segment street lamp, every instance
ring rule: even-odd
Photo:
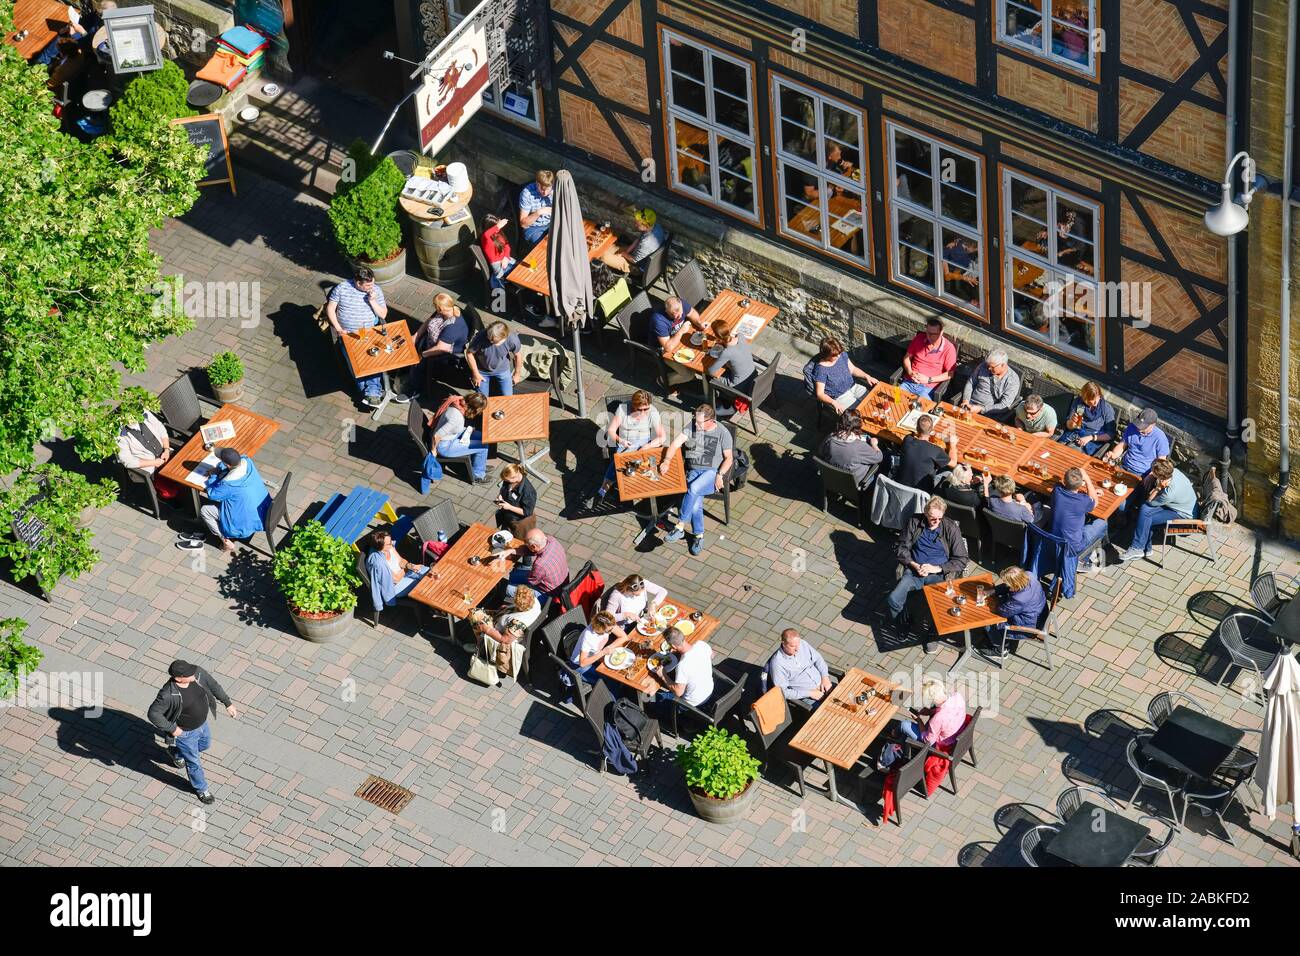
[[[1222,237],[1232,236],[1246,229],[1249,223],[1248,208],[1256,190],[1255,162],[1246,151],[1238,152],[1230,161],[1221,184],[1221,198],[1219,203],[1207,211],[1204,217],[1205,226],[1213,233]],[[1238,160],[1242,160],[1241,178],[1243,191],[1240,202],[1233,198],[1232,171]]]

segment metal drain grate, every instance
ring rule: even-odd
[[[399,814],[410,802],[414,795],[411,791],[371,774],[356,792],[356,796],[395,815]]]

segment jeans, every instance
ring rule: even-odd
[[[489,280],[489,285],[491,289],[505,288],[505,278],[517,263],[513,257],[508,256],[495,263],[490,265],[491,272],[491,276]]]
[[[885,746],[880,755],[880,764],[887,768],[893,765],[903,754],[903,748],[901,744],[892,743]],[[898,729],[901,735],[911,740],[919,742],[921,738],[921,727],[917,722],[909,720],[900,721]]]
[[[396,583],[393,597],[393,601],[388,602],[390,607],[398,598],[405,596],[421,579],[427,571],[427,569],[422,571],[409,570],[405,575],[401,581]]]
[[[705,498],[714,492],[717,475],[716,469],[691,469],[687,475],[688,489],[681,502],[680,515],[682,521],[690,520],[692,533],[700,536],[704,531],[704,520],[703,507]]]
[[[837,396],[833,396],[835,401],[845,407],[846,410],[854,408],[865,398],[869,390],[863,385],[855,383],[849,390]]]
[[[495,371],[485,371],[480,368],[480,374],[483,378],[482,382],[478,385],[477,390],[486,397],[490,395],[491,383],[495,381],[497,385],[497,394],[505,396],[513,395],[513,365],[508,365],[502,369]]]
[[[927,575],[923,577],[918,576],[909,568],[905,568],[902,576],[888,596],[887,602],[893,618],[897,618],[905,609],[908,597],[912,591],[921,590],[925,585],[943,580],[943,573]]]
[[[899,384],[900,388],[904,391],[926,398],[931,398],[934,391],[938,386],[937,385],[917,383],[904,378]]]
[[[200,762],[200,754],[210,748],[211,740],[210,722],[205,721],[204,725],[189,731],[184,731],[178,736],[173,738],[174,747],[184,760],[190,784],[197,793],[206,793],[208,789],[206,778]]]
[[[543,225],[534,224],[524,228],[522,234],[523,240],[530,245],[534,245],[540,241],[548,232],[551,224],[548,222]]]
[[[1074,439],[1083,433],[1079,430],[1070,430],[1065,432],[1055,440],[1060,443],[1074,445],[1074,447],[1080,447],[1083,452],[1090,456],[1095,456],[1108,443],[1100,441],[1088,441],[1082,446],[1075,445]]]
[[[1086,522],[1080,543],[1077,547],[1071,546],[1071,550],[1075,556],[1083,554],[1106,534],[1108,526],[1106,519],[1096,518]]]
[[[1172,509],[1144,502],[1139,509],[1137,516],[1136,523],[1130,548],[1150,553],[1153,527],[1173,520],[1182,519],[1184,515]]]
[[[383,392],[383,379],[381,374],[356,378],[358,388],[364,396],[380,396]],[[348,368],[352,369],[351,362],[341,339],[337,345],[342,352]]]
[[[481,432],[476,428],[472,434],[470,442],[466,443],[457,438],[443,440],[438,442],[436,450],[438,455],[451,457],[469,455],[473,474],[476,480],[486,478],[486,464],[489,448],[481,442]]]

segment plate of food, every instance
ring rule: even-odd
[[[657,636],[663,632],[664,628],[660,624],[644,620],[637,623],[636,631],[642,635],[648,637],[653,637]]]
[[[635,656],[631,651],[624,647],[619,647],[610,652],[606,658],[606,664],[612,670],[624,670],[631,666],[635,660]]]
[[[667,604],[658,609],[655,616],[661,622],[671,622],[680,616],[680,611],[675,605]]]
[[[667,667],[674,660],[674,656],[670,653],[664,652],[660,652],[651,656],[648,662],[648,666],[655,668]]]
[[[695,629],[695,624],[688,619],[681,619],[673,625],[683,636],[689,636]]]
[[[696,356],[696,352],[692,349],[688,348],[681,348],[674,354],[674,359],[681,363],[688,363],[694,360]]]

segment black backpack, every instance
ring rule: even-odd
[[[750,459],[745,450],[737,447],[733,451],[733,465],[730,475],[730,491],[738,491],[744,487],[750,467]]]
[[[649,720],[636,704],[625,698],[620,698],[611,703],[606,722],[612,721],[621,738],[634,754],[643,752],[642,744],[650,741],[643,739],[649,730]]]

